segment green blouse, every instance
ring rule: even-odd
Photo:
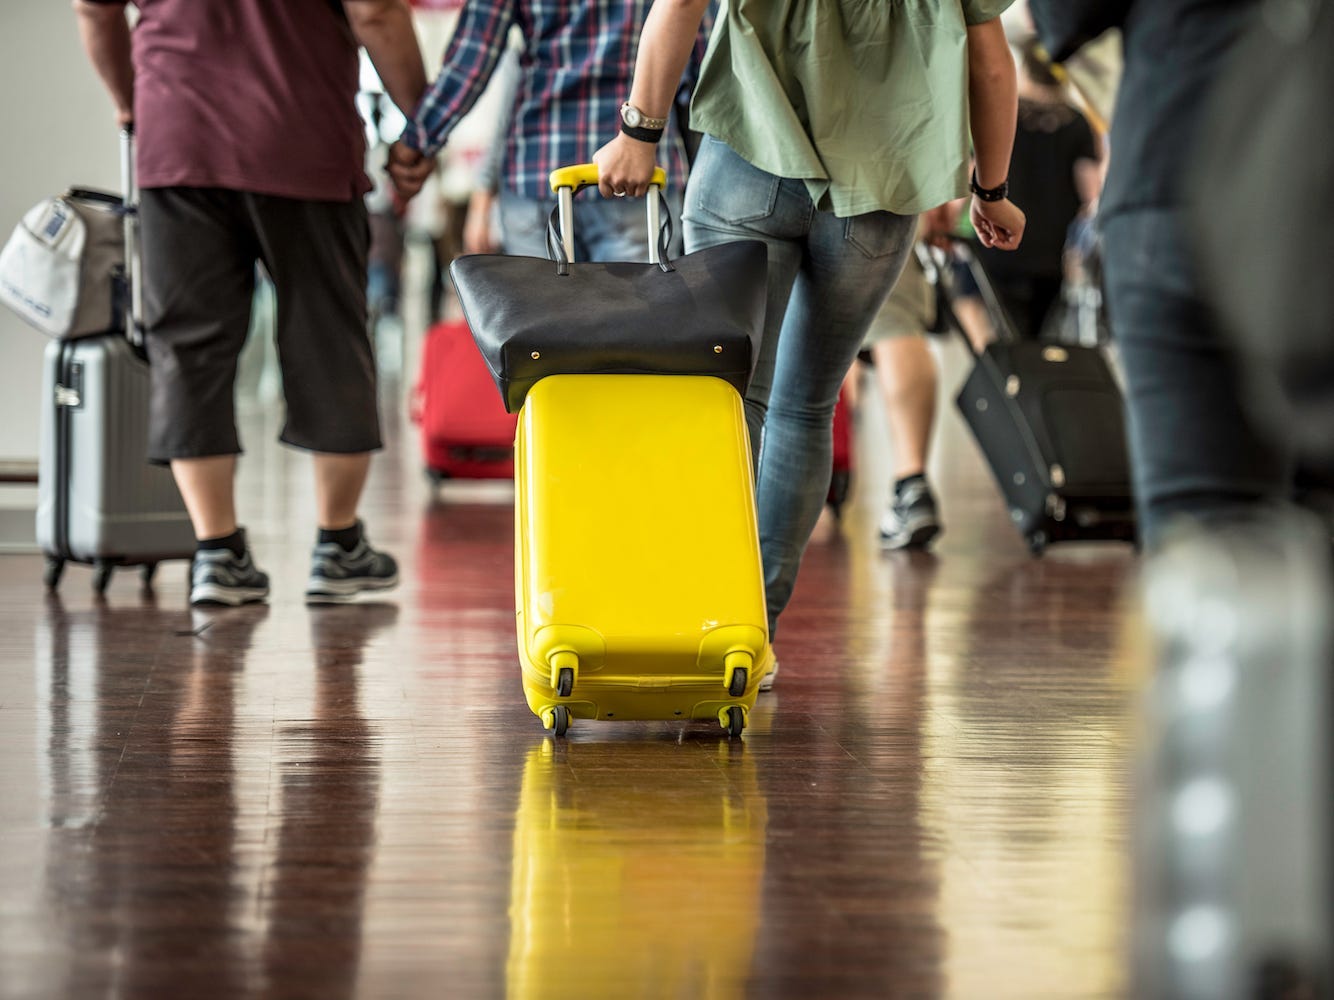
[[[691,126],[724,141],[745,160],[773,175],[803,179],[817,208],[845,217],[880,210],[913,215],[967,194],[971,149],[968,115],[968,73],[966,27],[998,17],[1015,0],[721,0],[726,8],[711,37],[692,107]]]

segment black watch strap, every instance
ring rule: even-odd
[[[994,188],[988,189],[980,187],[977,180],[976,170],[974,169],[970,181],[970,189],[973,194],[983,201],[988,202],[996,202],[1007,198],[1009,189],[1008,180]]]
[[[620,128],[621,132],[637,140],[652,144],[659,143],[664,133],[665,129],[653,129],[629,126],[622,122]]]

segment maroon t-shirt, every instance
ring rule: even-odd
[[[138,181],[141,187],[189,186],[217,187],[310,200],[350,201],[371,188],[365,173],[365,133],[354,102],[359,83],[358,48],[339,0],[135,0],[141,15],[133,34]]]

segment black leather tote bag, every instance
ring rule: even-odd
[[[530,387],[541,377],[558,374],[671,374],[712,375],[725,379],[743,395],[756,358],[765,315],[767,251],[762,241],[744,241],[717,246],[669,260],[672,224],[664,202],[664,220],[657,237],[659,263],[569,261],[553,213],[548,242],[553,259],[492,255],[461,256],[449,270],[473,336],[510,413],[518,412]],[[650,198],[662,197],[652,188]]]

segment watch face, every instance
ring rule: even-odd
[[[638,127],[642,120],[642,116],[639,110],[628,104],[622,109],[622,117],[626,124],[631,127]]]

